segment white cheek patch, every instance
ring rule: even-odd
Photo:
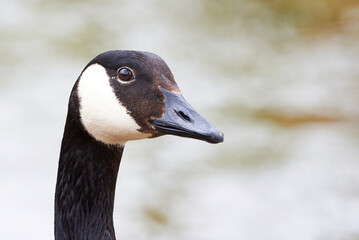
[[[93,64],[84,71],[80,78],[78,86],[78,93],[80,105],[80,115],[81,121],[85,128],[95,139],[108,144],[125,144],[127,141],[139,139],[147,138],[151,135],[139,132],[140,127],[128,113],[127,109],[121,104],[115,95],[109,81],[109,78],[104,67],[98,64]]]

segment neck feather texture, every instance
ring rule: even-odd
[[[79,106],[72,106],[76,101],[72,102],[70,101],[68,114],[61,148],[56,188],[55,201],[55,240],[115,240],[115,234],[113,224],[113,214],[115,187],[119,167],[123,151],[123,147],[119,146],[110,146],[98,142],[87,133],[83,128],[76,112],[71,114],[70,108],[77,110]]]

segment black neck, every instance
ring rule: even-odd
[[[117,175],[123,151],[123,147],[109,146],[98,142],[89,135],[83,128],[76,113],[71,115],[69,110],[62,143],[58,171],[55,199],[55,239],[58,240],[114,240],[115,236],[113,224],[113,216],[114,198]]]

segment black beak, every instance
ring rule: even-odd
[[[201,116],[185,101],[181,94],[177,94],[166,90],[161,88],[165,98],[165,112],[163,116],[158,119],[153,119],[149,122],[154,126],[157,131],[162,133],[175,135],[185,137],[193,138],[206,141],[210,143],[218,143],[223,142],[224,135]]]

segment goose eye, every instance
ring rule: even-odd
[[[117,74],[119,79],[123,81],[129,81],[133,79],[133,74],[131,70],[127,68],[121,68],[119,69]]]

